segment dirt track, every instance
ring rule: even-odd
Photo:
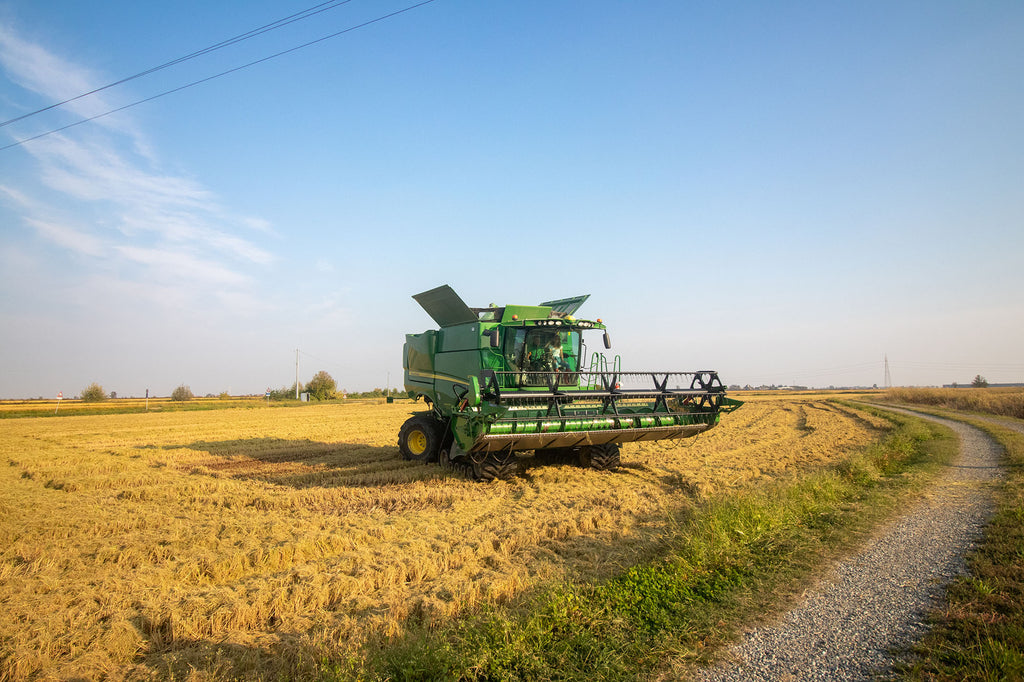
[[[948,582],[965,571],[964,557],[992,512],[991,482],[1000,475],[999,448],[987,434],[965,424],[918,413],[913,414],[952,427],[962,439],[958,458],[919,502],[885,526],[854,556],[839,563],[806,592],[800,604],[774,623],[748,631],[741,642],[730,648],[719,665],[700,671],[696,680],[862,680],[884,675],[895,663],[894,655],[921,637],[926,629],[925,614],[941,597]]]

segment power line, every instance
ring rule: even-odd
[[[210,81],[288,54],[356,30],[385,20],[431,3],[436,0],[424,0],[418,3],[305,43],[218,73],[125,105],[94,116],[88,117],[67,125],[0,147],[1,152],[24,144],[119,112]]]
[[[351,363],[341,363],[320,358],[309,353],[303,350],[298,350],[302,355],[311,359],[315,360],[328,366],[343,370],[347,370]]]
[[[875,370],[881,363],[874,361],[843,366],[822,368],[807,368],[790,371],[781,370],[763,376],[786,377],[791,380],[796,379],[811,379],[826,376],[842,375],[856,373],[862,373],[867,370]]]
[[[353,0],[330,0],[323,3],[236,36],[170,61],[62,101],[2,122],[0,122],[0,128],[8,125],[65,105],[83,98],[184,62],[290,24],[351,2]]]
[[[974,362],[976,361],[950,363],[946,362],[899,361],[895,361],[899,364],[908,367],[922,369],[950,370],[979,368],[988,369],[990,368],[1012,370],[1024,370],[1024,364],[1018,363],[1004,363]]]

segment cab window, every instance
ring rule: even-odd
[[[580,335],[577,331],[551,329],[547,328],[530,327],[516,329],[514,333],[506,335],[505,357],[510,369],[514,371],[545,372],[575,372],[579,369]]]

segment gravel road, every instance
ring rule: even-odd
[[[998,446],[982,431],[958,422],[886,407],[941,423],[957,431],[961,442],[959,457],[920,500],[916,500],[903,515],[879,529],[858,554],[840,562],[806,591],[797,607],[780,617],[780,621],[747,631],[742,640],[727,651],[719,664],[698,671],[695,679],[705,681],[746,680],[868,680],[891,671],[895,661],[892,653],[906,648],[926,633],[925,613],[940,600],[946,586],[955,576],[965,573],[965,555],[993,511],[991,481],[1001,475]]]

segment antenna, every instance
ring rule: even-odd
[[[884,387],[888,389],[892,387],[892,382],[888,360],[887,353],[884,357]]]

